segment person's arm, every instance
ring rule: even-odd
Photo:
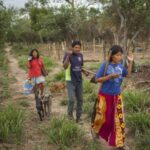
[[[31,68],[31,64],[29,60],[27,63],[27,67],[30,69]]]
[[[84,75],[87,76],[90,74],[90,71],[87,70],[83,67],[84,65],[83,55],[81,54],[82,59],[81,66],[82,66],[82,70],[81,70]]]
[[[64,69],[67,69],[69,65],[70,60],[69,62],[70,55],[67,55],[65,60],[64,61],[63,65]]]
[[[30,56],[29,55],[27,63],[27,66],[30,70],[31,66],[31,63],[32,57]]]
[[[46,69],[44,63],[42,56],[41,58],[40,56],[41,66],[43,69]]]
[[[119,76],[119,74],[111,74],[103,77],[97,78],[96,77],[96,82],[104,82],[111,79],[118,78]]]
[[[100,68],[96,74],[95,81],[98,82],[104,82],[109,80],[115,78],[119,77],[119,74],[113,73],[115,74],[106,75],[104,76],[105,69],[106,65],[106,63],[103,63]]]
[[[64,69],[67,69],[69,65],[70,61],[70,57],[72,53],[71,51],[70,51],[66,53],[64,57],[63,66]]]
[[[128,72],[127,77],[130,77],[131,75],[133,63],[134,57],[133,55],[130,55],[127,57],[128,59],[129,64],[128,62],[128,69],[127,67]]]

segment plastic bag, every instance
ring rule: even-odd
[[[30,80],[25,80],[23,87],[24,89],[24,94],[27,95],[34,93],[33,92],[33,85]]]

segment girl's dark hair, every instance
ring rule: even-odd
[[[76,40],[72,42],[72,48],[76,46],[77,45],[79,45],[81,48],[81,42],[78,40]]]
[[[121,46],[117,45],[113,45],[110,50],[110,59],[108,60],[112,61],[112,56],[118,53],[119,52],[121,52],[123,55],[123,50]]]
[[[29,56],[33,57],[33,52],[36,51],[37,53],[37,58],[39,58],[39,51],[35,48],[31,50],[29,54]]]

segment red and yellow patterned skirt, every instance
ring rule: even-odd
[[[92,128],[99,136],[100,137],[104,139],[108,142],[110,146],[120,147],[124,146],[125,134],[125,127],[124,118],[123,105],[122,96],[120,95],[109,95],[101,93],[100,93],[98,97],[98,100],[96,106],[96,114],[94,122],[92,124]]]

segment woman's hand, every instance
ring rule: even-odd
[[[32,60],[32,56],[29,56],[28,59],[28,61],[31,61]]]
[[[129,54],[127,57],[129,62],[133,62],[134,60],[134,55],[133,54]]]
[[[118,78],[120,75],[116,73],[108,75],[109,79],[111,79]]]

